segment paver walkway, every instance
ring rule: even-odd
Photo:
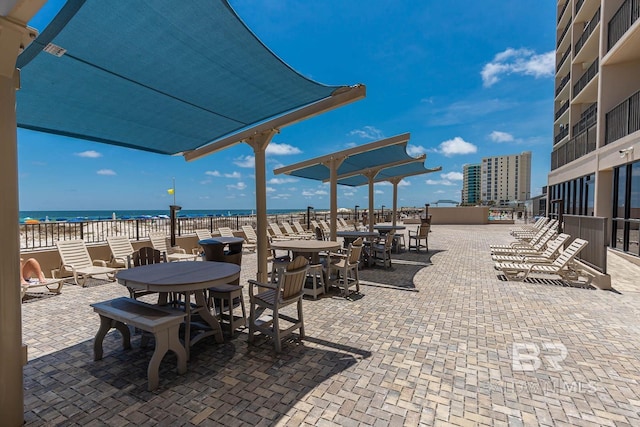
[[[557,280],[502,281],[492,266],[488,244],[509,242],[508,226],[434,226],[429,239],[430,254],[394,254],[394,269],[363,269],[361,296],[348,301],[334,295],[304,302],[306,340],[286,342],[281,355],[276,355],[270,342],[260,338],[257,345],[248,346],[245,331],[218,346],[212,339],[194,346],[186,375],[176,375],[174,355],[168,355],[160,367],[160,387],[154,392],[146,391],[146,368],[153,348],[139,349],[139,337],[133,338],[134,349],[122,352],[117,332],[110,333],[104,341],[105,359],[93,362],[92,343],[99,321],[89,306],[91,302],[127,295],[126,289],[114,283],[84,288],[65,286],[61,295],[23,303],[24,342],[29,346],[29,362],[25,369],[25,425],[137,426],[142,425],[510,425],[640,425],[640,272],[640,268],[611,255],[613,286],[618,292],[567,287]],[[243,279],[255,278],[255,255],[243,256]]]

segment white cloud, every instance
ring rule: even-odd
[[[247,156],[241,156],[238,158],[234,159],[234,164],[240,167],[245,168],[251,168],[255,167],[255,157],[250,155],[245,155]]]
[[[529,75],[536,78],[545,77],[553,77],[555,69],[555,51],[537,54],[533,51],[526,49],[517,49],[509,48],[504,51],[496,54],[492,62],[486,63],[481,72],[484,87],[490,87],[499,81],[502,75],[516,74]]]
[[[327,191],[323,190],[304,190],[302,193],[302,195],[306,197],[315,196],[321,196],[330,194]]]
[[[403,179],[398,183],[398,187],[403,187],[412,185],[411,184],[411,182],[404,179]]]
[[[266,190],[267,193],[273,192],[276,192],[276,189],[272,187],[268,187],[267,185]]]
[[[384,191],[380,190],[375,190],[374,193],[377,194],[384,194]]]
[[[200,181],[200,184],[204,185],[209,184],[213,182],[211,179],[208,179]]]
[[[288,200],[291,196],[291,194],[284,193],[280,193],[275,195],[270,196],[271,199]]]
[[[354,135],[364,139],[371,139],[371,140],[383,138],[384,136],[382,131],[372,126],[365,126],[361,129],[352,130],[348,135]]]
[[[237,179],[241,178],[241,174],[239,172],[235,171],[232,173],[225,173],[224,176],[226,178],[230,178]]]
[[[416,157],[418,156],[426,153],[426,148],[422,146],[418,146],[409,144],[407,146],[407,153],[411,156]]]
[[[459,180],[463,180],[463,174],[459,172],[449,172],[447,173],[441,174],[441,177],[446,180],[453,181]]]
[[[206,171],[205,174],[206,175],[217,177],[220,177],[221,175],[219,171],[215,170],[213,171]]]
[[[87,158],[97,158],[102,157],[102,154],[96,151],[92,150],[88,150],[83,152],[75,153],[76,156]]]
[[[266,150],[266,154],[273,155],[287,155],[300,154],[303,152],[296,147],[283,143],[272,143],[267,146]]]
[[[497,131],[493,131],[489,136],[489,137],[492,141],[500,143],[505,142],[512,142],[514,141],[514,137],[510,134],[505,132]]]
[[[273,178],[268,181],[268,184],[279,185],[277,184],[293,183],[298,181],[297,179],[288,177],[283,177],[285,178]]]
[[[442,142],[439,146],[439,152],[448,157],[452,156],[452,155],[477,153],[477,147],[473,144],[465,141],[460,137],[454,137],[453,139]]]
[[[110,169],[102,169],[95,172],[99,175],[111,176],[116,175],[116,172]]]
[[[350,191],[346,192],[344,192],[343,195],[344,196],[350,197],[355,195],[355,193]]]
[[[429,179],[424,182],[428,185],[440,185],[451,186],[456,185],[456,184],[447,179],[437,180]]]
[[[247,185],[243,182],[238,182],[237,184],[233,184],[227,185],[228,190],[229,189],[236,190],[243,190],[247,188]]]

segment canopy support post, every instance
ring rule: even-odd
[[[268,276],[267,263],[268,253],[267,240],[268,236],[267,225],[267,205],[266,200],[267,196],[266,187],[266,149],[272,138],[279,131],[276,129],[272,129],[255,135],[246,139],[245,142],[250,145],[253,149],[255,157],[255,179],[256,209],[257,229],[256,233],[258,237],[257,244],[257,275],[256,280],[260,282],[266,283]]]
[[[338,169],[345,159],[345,157],[340,158],[333,157],[327,162],[330,172],[330,239],[334,241],[337,240],[337,171]]]
[[[397,207],[397,197],[398,185],[402,178],[397,178],[390,180],[393,186],[393,204],[392,225],[396,227]]]
[[[368,188],[369,192],[369,205],[368,210],[369,208],[368,219],[369,223],[368,230],[370,232],[374,232],[374,220],[373,222],[374,214],[373,216],[374,210],[374,179],[378,172],[377,170],[375,171],[369,171],[364,175],[368,178],[369,184]]]

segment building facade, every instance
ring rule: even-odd
[[[611,232],[611,247],[639,256],[640,252],[638,229],[640,224],[640,77],[640,0],[557,0],[556,68],[554,114],[554,139],[551,158],[551,171],[548,177],[550,214],[565,213],[579,215],[591,215],[608,218]]]
[[[527,151],[520,154],[494,157],[486,157],[482,159],[481,168],[481,199],[483,204],[503,206],[513,205],[515,203],[521,203],[530,198],[531,192],[531,152]]]
[[[463,166],[463,179],[462,202],[462,206],[472,206],[480,203],[481,199],[481,164],[469,164]]]

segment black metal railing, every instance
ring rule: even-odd
[[[553,120],[557,120],[564,112],[568,110],[570,104],[567,100],[565,103],[561,105],[561,106],[555,114],[555,119]]]
[[[640,130],[640,91],[634,94],[608,112],[605,118],[605,145],[613,142],[625,136]]]
[[[607,248],[609,236],[607,224],[608,219],[603,217],[571,215],[563,215],[563,231],[571,236],[572,239],[579,238],[589,241],[588,245],[581,251],[578,257],[580,261],[590,266],[604,274],[607,274]]]
[[[626,0],[616,12],[608,24],[608,44],[607,51],[613,48],[620,39],[640,16],[640,0]]]
[[[597,58],[583,74],[577,82],[573,87],[572,99],[576,97],[588,84],[598,73],[599,62]]]
[[[568,47],[562,56],[556,67],[556,72],[558,72],[569,56],[572,48]]]
[[[592,124],[589,128],[567,141],[566,143],[554,148],[551,154],[551,170],[554,170],[567,164],[595,150],[596,148],[596,125]]]
[[[574,51],[574,55],[577,55],[585,44],[589,37],[593,32],[596,27],[600,21],[600,7],[598,9],[590,21],[586,24],[582,34],[579,38],[575,45]]]
[[[565,12],[570,2],[571,1],[567,0],[563,6],[559,14],[558,13],[557,23],[559,23]]]
[[[570,80],[570,78],[571,76],[569,72],[565,77],[563,77],[555,91],[556,98],[568,83]]]
[[[569,127],[568,129],[568,126],[563,128],[554,136],[554,144],[556,144],[559,142],[568,135]]]
[[[561,43],[568,31],[570,27],[572,22],[570,20],[567,25],[566,25],[558,39],[557,44],[557,48],[559,47]]]
[[[597,122],[597,103],[592,103],[586,110],[582,112],[580,120],[573,126],[573,130],[572,134],[575,136],[583,132]]]
[[[584,0],[579,0],[576,2],[575,9],[575,14],[577,15],[578,12],[581,8],[584,3]]]

